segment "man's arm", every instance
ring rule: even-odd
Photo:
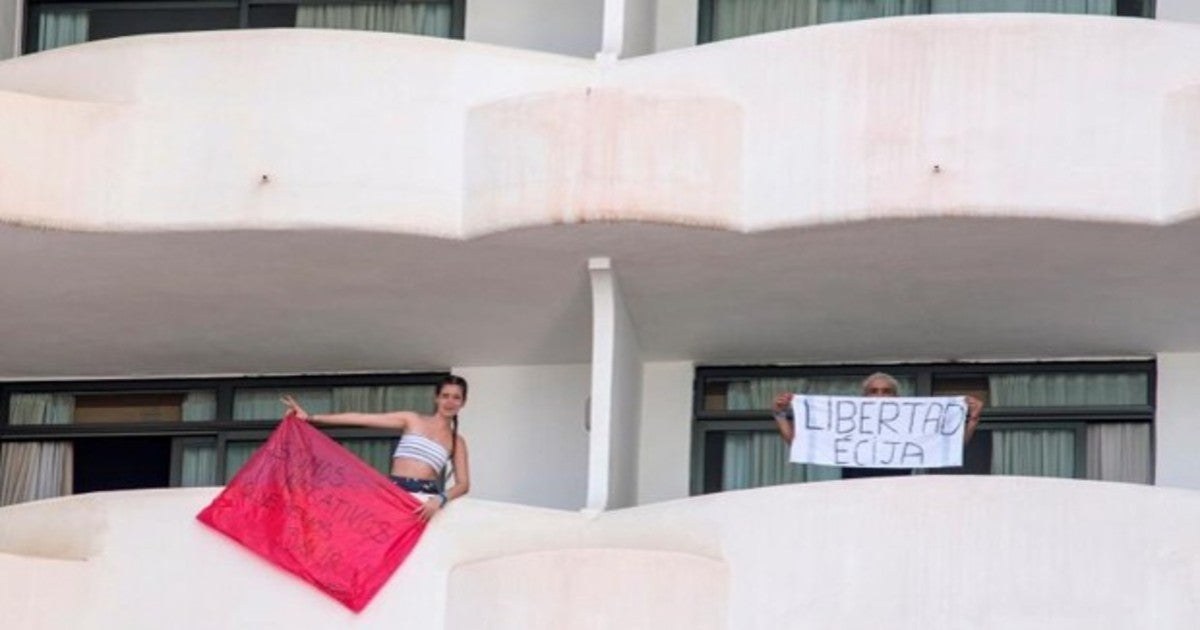
[[[970,442],[975,432],[980,421],[981,412],[983,407],[982,401],[977,398],[967,395],[966,399],[968,410],[967,424],[964,433],[964,445]]]
[[[788,418],[787,413],[793,397],[793,393],[782,393],[777,396],[774,403],[774,418],[781,437],[786,444],[790,445],[794,438],[794,422]]]

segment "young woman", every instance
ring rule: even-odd
[[[466,442],[457,430],[457,415],[466,402],[468,385],[465,379],[451,374],[440,381],[435,391],[436,410],[429,416],[410,411],[399,411],[380,413],[309,414],[291,396],[285,396],[281,402],[300,419],[323,424],[391,429],[403,432],[393,455],[391,477],[393,483],[415,495],[426,495],[422,505],[416,511],[422,520],[429,520],[451,500],[467,494],[470,484],[468,455]],[[447,491],[444,486],[444,472],[449,462],[456,484]]]

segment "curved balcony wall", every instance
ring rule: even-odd
[[[1194,492],[1124,484],[1023,478],[925,476],[895,479],[824,482],[718,494],[603,513],[597,516],[464,499],[436,518],[413,553],[363,613],[355,616],[330,598],[196,522],[193,515],[212,499],[218,489],[102,493],[0,508],[0,599],[9,627],[323,627],[394,628],[399,623],[426,628],[479,627],[482,613],[494,612],[494,626],[539,628],[634,627],[774,628],[798,626],[850,628],[1193,628],[1200,606],[1195,591],[1200,570],[1200,500]],[[57,546],[87,554],[58,553]]]
[[[753,231],[867,219],[924,216],[1006,216],[1164,224],[1192,216],[1200,206],[1200,27],[1142,20],[1064,16],[956,15],[862,21],[772,33],[609,64],[437,39],[349,32],[280,30],[152,36],[91,43],[0,63],[0,221],[87,230],[253,229],[323,227],[391,231],[459,238],[515,227],[606,220],[649,221]]]

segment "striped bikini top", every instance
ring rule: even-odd
[[[427,464],[435,471],[440,471],[446,464],[450,454],[442,445],[431,439],[424,436],[412,433],[405,433],[400,439],[393,454],[394,459],[398,458],[411,459]]]

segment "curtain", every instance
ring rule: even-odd
[[[341,445],[381,473],[386,475],[390,473],[394,443],[394,439],[349,439],[337,440]]]
[[[180,487],[202,487],[219,485],[216,474],[216,449],[213,443],[207,444],[185,444],[182,448]]]
[[[266,441],[264,440],[259,440],[255,441],[246,441],[228,442],[226,445],[226,455],[224,477],[226,481],[231,479],[249,459],[254,452]]]
[[[303,28],[317,28],[363,30],[445,37],[450,37],[452,8],[450,3],[412,2],[383,2],[377,3],[302,4],[297,7],[296,26]]]
[[[932,0],[932,13],[975,13],[998,12],[1033,12],[1077,14],[1116,15],[1116,0]]]
[[[435,386],[429,385],[413,386],[338,387],[332,390],[332,412],[336,413],[350,411],[377,413],[399,410],[415,411],[421,413],[432,413],[434,409]]]
[[[1088,427],[1087,434],[1087,479],[1147,484],[1152,483],[1151,444],[1151,426],[1146,423],[1113,423],[1111,424],[1095,424]]]
[[[89,26],[89,17],[87,12],[83,10],[55,10],[44,6],[39,9],[37,50],[42,51],[69,45],[86,42],[88,38]]]
[[[989,377],[990,405],[997,407],[1113,406],[1144,405],[1148,403],[1148,377],[1145,373],[1109,374],[1067,373],[1027,374],[995,375]]]
[[[72,493],[73,473],[73,447],[70,441],[54,442],[16,442],[0,445],[0,506],[22,502],[68,495]],[[9,423],[16,425],[58,425],[71,423],[74,410],[74,396],[67,394],[15,394],[10,397]]]
[[[836,467],[790,464],[787,446],[774,431],[731,431],[725,433],[724,452],[722,474],[722,489],[727,491],[790,483],[841,479],[841,470]]]
[[[331,388],[299,390],[291,389],[256,388],[254,389],[237,389],[234,394],[233,419],[237,421],[276,420],[282,418],[286,410],[280,399],[285,395],[290,395],[310,414],[326,414],[332,411],[332,392]]]
[[[860,396],[863,377],[851,376],[822,376],[809,378],[798,377],[788,378],[763,378],[735,381],[729,383],[727,391],[727,410],[732,411],[761,410],[771,410],[776,395],[787,392],[820,395],[841,395]],[[915,390],[915,381],[910,378],[898,378],[900,396],[911,396]]]
[[[187,393],[182,404],[182,409],[181,413],[183,422],[212,421],[216,419],[216,395],[214,391],[192,391]]]
[[[1050,477],[1073,478],[1075,469],[1075,432],[1070,430],[993,430],[991,434],[992,440],[992,460],[991,473],[997,475],[1016,475]]]
[[[754,34],[805,26],[844,21],[895,16],[947,13],[994,12],[1040,12],[1111,15],[1116,15],[1116,0],[713,0],[712,21],[712,41]]]

